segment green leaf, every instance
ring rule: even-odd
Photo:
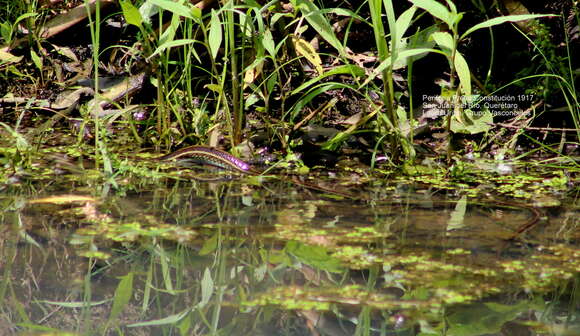
[[[396,29],[397,35],[396,39],[400,41],[408,29],[410,25],[412,19],[416,11],[417,7],[414,6],[408,9],[399,16],[396,21]]]
[[[12,28],[11,24],[7,22],[4,22],[0,23],[0,35],[6,44],[11,42]]]
[[[269,29],[265,29],[264,33],[262,35],[262,44],[263,46],[273,58],[274,56],[275,58],[276,54],[275,45],[271,31]]]
[[[222,90],[222,87],[218,84],[207,84],[203,87],[206,88],[210,90],[219,94],[221,94]]]
[[[109,320],[116,319],[122,311],[124,307],[128,304],[132,296],[134,272],[129,272],[128,274],[122,277],[120,282],[115,291],[112,308],[110,313]]]
[[[436,42],[439,47],[441,48],[448,54],[449,58],[451,57],[451,53],[454,48],[454,43],[453,38],[450,33],[444,32],[436,32],[431,35],[432,39]]]
[[[202,15],[202,11],[199,7],[195,6],[192,6],[191,9],[191,13],[195,20],[196,19],[200,19]]]
[[[463,56],[456,50],[455,56],[454,65],[460,81],[462,94],[466,98],[470,99],[471,93],[471,79],[469,67],[467,62]]]
[[[142,27],[143,20],[141,15],[138,9],[129,1],[123,1],[121,0],[120,3],[122,9],[123,15],[127,23],[136,26],[140,28]]]
[[[34,17],[38,15],[38,13],[34,12],[29,12],[21,15],[14,21],[13,25],[15,28],[17,24],[22,21],[30,17]]]
[[[198,304],[197,307],[202,308],[207,305],[213,293],[214,289],[214,283],[212,278],[210,269],[206,267],[201,283],[201,296],[202,294],[201,300]]]
[[[514,22],[527,20],[539,18],[544,17],[552,17],[558,15],[538,14],[526,14],[524,15],[512,15],[499,17],[491,19],[475,25],[467,30],[462,36],[461,34],[460,40],[477,30],[490,27],[508,22]]]
[[[148,3],[151,3],[163,9],[171,12],[180,16],[186,17],[194,20],[194,17],[190,8],[180,3],[175,2],[167,0],[147,0]]]
[[[455,20],[455,15],[446,8],[445,6],[434,0],[410,0],[414,5],[425,10],[430,14],[446,23],[448,27],[452,27]]]
[[[149,59],[164,51],[164,50],[179,46],[190,44],[197,42],[197,40],[191,39],[181,39],[179,40],[175,40],[167,42],[164,43],[157,48],[156,49],[148,58]]]
[[[315,5],[313,1],[307,0],[295,0],[291,1],[295,8],[299,8],[307,22],[315,29],[318,34],[343,55],[345,54],[345,49],[334,33],[334,31],[331,25],[327,19],[322,13],[320,9]]]
[[[222,31],[221,22],[218,14],[213,8],[211,11],[210,29],[208,39],[209,37],[209,48],[213,59],[215,60],[219,51],[222,41],[223,36],[222,35]]]
[[[312,246],[294,241],[290,241],[286,244],[285,251],[291,254],[300,261],[313,267],[322,270],[338,273],[344,270],[340,260],[329,255],[327,249],[321,246]]]
[[[278,77],[276,73],[274,73],[267,79],[266,86],[266,91],[269,92],[273,92],[273,91],[275,87],[278,83]]]
[[[34,50],[30,49],[30,54],[34,64],[41,72],[43,68],[43,62],[41,58]]]
[[[204,242],[199,252],[199,255],[203,256],[211,253],[215,251],[218,245],[218,237],[219,233],[216,233],[209,239]]]

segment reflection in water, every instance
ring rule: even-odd
[[[390,202],[338,200],[305,190],[289,189],[288,183],[249,180],[260,188],[234,181],[175,183],[167,187],[112,196],[97,200],[68,196],[55,199],[8,194],[2,198],[0,324],[6,332],[57,330],[81,334],[252,335],[478,335],[486,334],[531,335],[552,329],[555,334],[578,334],[578,284],[580,253],[574,243],[578,241],[578,213],[553,211],[550,216],[513,242],[507,239],[534,215],[528,209],[504,204],[470,204],[467,199],[448,201],[416,195],[390,195]],[[542,294],[550,292],[549,300]]]

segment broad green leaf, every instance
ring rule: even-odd
[[[417,7],[413,6],[404,12],[397,18],[396,23],[397,40],[400,41],[408,29],[410,25],[412,19],[416,11]]]
[[[201,283],[201,300],[198,304],[197,307],[202,308],[208,303],[213,293],[214,289],[214,283],[212,278],[210,269],[206,267]]]
[[[121,0],[120,3],[123,14],[124,17],[127,23],[136,26],[140,28],[142,27],[143,20],[141,15],[139,11],[129,0],[125,1]]]
[[[202,256],[207,255],[214,252],[217,248],[218,244],[218,237],[219,233],[215,233],[212,237],[204,242],[198,254]]]
[[[120,282],[115,291],[112,308],[110,313],[109,320],[113,320],[119,316],[123,309],[129,302],[132,296],[133,292],[133,281],[134,273],[130,271],[128,274],[122,277]]]
[[[295,8],[299,8],[307,22],[309,23],[311,27],[315,29],[318,34],[343,55],[345,54],[345,49],[334,33],[334,31],[331,25],[327,19],[322,13],[320,9],[315,5],[313,1],[305,0],[295,0],[291,1]]]
[[[462,39],[477,30],[490,27],[508,22],[514,22],[527,20],[539,18],[544,17],[552,17],[557,15],[539,14],[527,14],[523,15],[512,15],[499,17],[491,19],[475,25],[467,30],[463,35],[459,38]]]
[[[447,53],[450,58],[451,54],[451,53],[454,48],[454,43],[453,38],[450,33],[444,32],[436,32],[431,35],[431,36],[436,43],[440,47]]]
[[[322,67],[322,61],[319,55],[311,44],[307,41],[296,36],[292,36],[292,42],[297,53],[302,56],[306,58],[316,69],[318,75],[321,75],[324,71]]]
[[[180,3],[175,2],[167,0],[148,0],[145,2],[151,3],[163,9],[171,12],[178,15],[192,19],[194,19],[192,12],[190,8]]]
[[[202,15],[202,11],[199,7],[195,6],[192,6],[191,9],[191,13],[195,20],[196,19],[200,19]]]
[[[0,22],[0,35],[4,41],[4,42],[9,43],[11,40],[12,30],[12,26],[10,23],[6,22]]]
[[[313,246],[294,241],[290,241],[286,244],[285,251],[291,254],[300,261],[313,267],[322,270],[338,273],[344,270],[340,260],[329,255],[327,249],[321,246]]]
[[[215,60],[219,51],[222,41],[223,36],[222,35],[222,31],[221,22],[218,14],[213,8],[211,11],[210,29],[208,39],[209,37],[209,48],[213,59]]]
[[[13,26],[16,26],[20,22],[30,17],[33,17],[38,15],[38,13],[34,12],[29,12],[21,15],[14,21]]]
[[[43,63],[42,59],[34,50],[30,49],[30,54],[34,64],[41,72],[43,68]]]
[[[274,40],[271,32],[269,29],[265,29],[264,33],[262,35],[262,43],[263,47],[267,50],[270,55],[270,56],[274,57],[276,56],[276,52]]]
[[[273,92],[273,91],[275,87],[278,83],[278,77],[276,73],[274,73],[267,79],[266,86],[266,91],[269,92]]]
[[[455,20],[454,15],[442,4],[434,0],[408,0],[416,6],[425,10],[430,14],[446,23],[450,27],[452,27]]]
[[[471,77],[469,68],[468,64],[463,56],[456,50],[454,63],[456,71],[458,75],[460,82],[463,96],[470,97],[471,95]]]

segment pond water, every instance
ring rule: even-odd
[[[244,177],[214,182],[167,179],[142,182],[131,187],[99,185],[83,182],[23,182],[4,187],[1,192],[0,245],[0,334],[143,335],[580,335],[580,289],[579,207],[534,208],[515,202],[478,201],[411,185],[398,185],[358,191],[367,200],[352,200],[308,189],[277,179]]]

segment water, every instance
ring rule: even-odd
[[[437,335],[580,335],[579,271],[580,264],[578,207],[563,207],[533,209],[520,202],[478,201],[408,185],[357,192],[375,199],[354,201],[310,190],[283,181],[250,177],[223,181],[128,180],[116,187],[64,180],[50,184],[31,181],[5,187],[1,197],[0,325],[5,334],[30,333],[45,331],[89,335]],[[515,235],[525,224],[534,223],[527,232]]]

